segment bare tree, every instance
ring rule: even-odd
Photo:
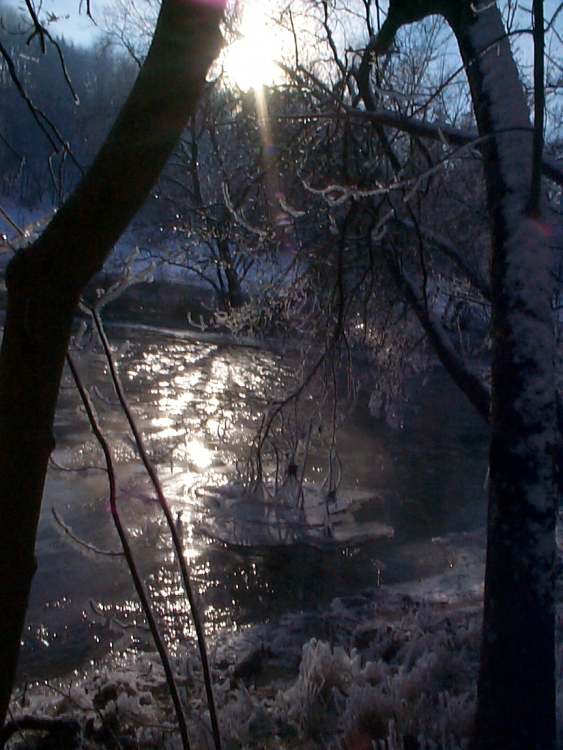
[[[207,91],[197,115],[192,118],[159,184],[159,198],[169,207],[162,223],[174,248],[170,251],[157,248],[163,262],[176,264],[194,273],[213,288],[220,306],[228,310],[239,307],[245,299],[243,284],[256,259],[264,255],[267,246],[273,256],[273,237],[264,226],[263,171],[259,137],[254,104],[241,92],[228,91],[218,79]],[[240,205],[253,201],[252,215],[243,215]]]
[[[553,223],[546,206],[542,172],[561,185],[563,178],[561,167],[543,156],[544,71],[544,21],[540,2],[534,3],[534,127],[530,122],[527,100],[500,12],[495,3],[446,0],[391,0],[385,22],[377,29],[378,4],[367,1],[355,5],[356,19],[363,7],[369,40],[359,51],[350,43],[342,44],[335,4],[323,0],[312,4],[325,44],[323,55],[317,49],[304,61],[296,42],[296,65],[285,70],[294,84],[308,90],[316,101],[311,120],[315,124],[319,154],[327,148],[319,135],[322,128],[333,133],[328,160],[315,162],[314,178],[306,185],[311,195],[322,196],[331,209],[328,217],[336,235],[351,228],[345,205],[356,206],[355,228],[367,223],[372,248],[422,326],[428,341],[452,378],[491,427],[490,466],[484,620],[474,745],[478,748],[555,748],[555,647],[554,586],[556,499],[553,456],[559,440],[555,419],[553,288]],[[416,143],[421,136],[460,146],[472,142],[482,156],[490,230],[490,273],[479,274],[462,252],[407,210],[443,161]],[[377,59],[392,49],[398,29],[433,15],[442,16],[454,33],[466,73],[477,133],[441,124],[439,110],[432,105],[438,92],[429,92],[423,104],[413,101],[412,90],[403,102],[401,89],[385,90],[384,68],[393,68],[393,56]],[[492,359],[490,389],[467,363],[437,317],[429,278],[429,241],[469,281],[490,307]],[[397,222],[414,237],[411,256],[401,257],[382,230]],[[371,155],[365,147],[362,160],[354,161],[364,144],[349,145],[364,138],[378,142]],[[412,146],[429,168],[412,174]],[[342,252],[333,263],[340,276],[341,300],[350,289],[342,284]],[[373,132],[359,137],[354,129],[359,122],[372,122]],[[396,128],[410,137],[399,141],[391,131]],[[347,123],[352,122],[349,138],[341,134]],[[396,99],[396,110],[380,103]],[[337,162],[332,155],[342,147],[342,158]],[[367,218],[371,206],[373,220],[370,228]]]

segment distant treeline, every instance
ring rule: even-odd
[[[44,37],[44,51],[40,34],[35,34],[29,18],[0,1],[0,192],[11,195],[13,199],[30,207],[45,201],[57,203],[80,177],[81,169],[91,161],[129,90],[138,68],[132,59],[115,51],[108,43],[101,42],[91,47],[78,47],[62,39]]]

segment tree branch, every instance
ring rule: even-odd
[[[396,261],[385,252],[386,263],[399,289],[403,292],[408,303],[415,313],[422,327],[430,340],[439,359],[454,381],[462,390],[484,420],[489,424],[490,416],[490,395],[487,388],[477,376],[471,372],[452,346],[441,326],[430,309],[427,309],[419,299],[412,284],[405,273],[401,271]]]
[[[358,120],[377,123],[423,138],[459,146],[469,145],[477,141],[475,148],[480,151],[484,148],[486,140],[494,137],[496,133],[489,133],[485,139],[474,130],[464,130],[436,122],[430,122],[404,116],[391,110],[383,109],[362,111],[343,104],[343,111],[276,116],[277,120],[289,119],[310,121],[316,119],[352,118]],[[563,166],[555,159],[544,156],[542,160],[542,171],[545,176],[557,184],[563,187]]]
[[[418,229],[424,237],[453,262],[461,271],[465,277],[486,300],[490,302],[491,296],[491,291],[489,283],[482,278],[480,274],[470,267],[457,249],[448,239],[437,233],[431,230],[419,225]],[[395,220],[398,224],[410,230],[415,230],[413,222],[400,219],[396,216]]]

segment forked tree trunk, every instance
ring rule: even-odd
[[[225,0],[164,0],[149,53],[130,95],[99,154],[74,194],[57,214],[38,241],[16,256],[7,269],[8,306],[0,362],[0,726],[4,723],[14,677],[30,587],[36,565],[34,551],[36,532],[48,459],[54,446],[52,429],[57,396],[74,312],[80,293],[93,274],[100,270],[112,247],[144,201],[176,143],[202,92],[208,67],[220,48],[219,25]]]
[[[375,48],[385,52],[399,27],[435,13],[444,15],[454,30],[466,68],[480,135],[488,137],[483,149],[488,203],[492,229],[491,301],[493,342],[492,367],[490,473],[483,631],[474,746],[480,750],[555,750],[555,656],[554,579],[556,498],[554,482],[555,405],[554,363],[555,347],[551,307],[553,258],[550,246],[551,229],[542,215],[528,215],[533,165],[533,135],[526,100],[499,11],[495,3],[454,0],[391,0],[388,18]]]

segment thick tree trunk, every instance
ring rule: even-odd
[[[391,0],[387,19],[375,47],[380,52],[387,49],[399,27],[435,13],[444,15],[454,30],[467,71],[480,136],[488,136],[482,147],[492,230],[492,254],[491,295],[493,340],[490,473],[483,635],[474,746],[482,750],[553,750],[555,746],[555,655],[554,580],[556,497],[554,480],[555,410],[554,360],[555,345],[551,307],[553,258],[549,243],[551,231],[544,217],[528,214],[534,160],[533,135],[525,96],[497,5],[486,1],[472,3],[455,0]]]
[[[555,438],[554,332],[551,308],[553,259],[549,244],[550,228],[542,217],[527,215],[533,162],[533,136],[526,101],[498,9],[494,5],[478,12],[475,21],[456,31],[469,78],[480,134],[494,134],[485,146],[485,168],[493,238],[492,275],[492,323],[493,339],[490,480],[484,618],[475,743],[478,748],[517,750],[552,750],[555,746],[555,716],[554,581],[556,503],[553,454]]]
[[[194,109],[209,67],[220,46],[219,25],[224,4],[221,0],[164,0],[150,51],[136,83],[102,149],[80,185],[37,242],[16,256],[7,270],[8,306],[0,362],[0,591],[0,725],[4,723],[13,682],[30,586],[35,568],[34,547],[47,463],[54,444],[52,431],[56,402],[75,306],[85,283],[100,269],[113,246],[146,197]]]

